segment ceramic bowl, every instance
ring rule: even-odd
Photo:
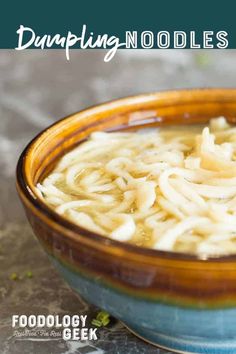
[[[147,249],[109,239],[79,227],[57,214],[39,199],[34,191],[35,184],[47,175],[53,167],[58,158],[87,138],[90,133],[96,130],[107,130],[136,129],[140,126],[159,126],[165,124],[182,124],[205,123],[212,117],[224,116],[233,123],[236,116],[236,89],[194,89],[153,93],[121,99],[84,110],[59,121],[41,133],[26,147],[19,160],[17,168],[17,189],[30,223],[38,239],[56,267],[61,273],[70,286],[89,302],[108,312],[119,319],[137,335],[161,347],[170,349],[177,352],[198,353],[236,353],[236,256],[228,256],[216,258],[201,259],[196,256]]]

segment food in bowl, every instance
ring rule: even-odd
[[[55,207],[51,206],[36,194],[36,185],[44,180],[55,167],[55,162],[90,136],[93,131],[116,131],[122,128],[156,126],[160,127],[187,124],[192,131],[192,124],[207,124],[211,118],[226,116],[228,122],[236,123],[236,89],[193,89],[161,92],[126,98],[99,105],[74,114],[59,121],[39,134],[23,151],[17,165],[17,189],[31,226],[40,243],[68,284],[87,301],[108,312],[121,321],[136,334],[146,340],[171,351],[190,353],[236,354],[236,255],[232,254],[201,257],[197,254],[162,251],[146,247],[138,247],[128,242],[120,242],[91,231],[78,225],[55,211]]]
[[[228,123],[224,117],[211,119],[207,126],[199,125],[145,129],[132,132],[93,132],[88,140],[64,155],[59,161],[53,171],[40,183],[36,187],[37,194],[58,213],[80,226],[112,239],[159,250],[205,255],[219,255],[236,253],[236,128]]]

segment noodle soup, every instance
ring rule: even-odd
[[[115,240],[131,243],[140,246],[161,250],[196,254],[217,255],[236,253],[236,128],[231,125],[222,117],[210,120],[209,126],[184,126],[168,128],[159,128],[134,132],[93,132],[87,141],[62,157],[51,174],[36,186],[37,195],[58,213],[80,226]]]

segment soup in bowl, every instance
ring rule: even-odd
[[[100,307],[122,321],[135,333],[145,339],[162,347],[182,352],[208,353],[235,353],[236,349],[236,298],[235,213],[234,207],[236,191],[235,184],[234,150],[236,106],[236,89],[200,89],[163,92],[126,98],[96,106],[70,116],[56,123],[40,134],[29,144],[19,159],[17,170],[17,189],[35,234],[55,265],[73,289],[78,292],[88,301]]]
[[[149,130],[145,129],[134,132],[95,132],[83,143],[62,157],[52,172],[42,182],[37,184],[35,191],[39,197],[57,212],[80,226],[112,239],[154,249],[190,253],[197,253],[200,257],[236,253],[236,127],[227,123],[224,117],[212,119],[205,127],[197,126],[186,126],[163,128]]]

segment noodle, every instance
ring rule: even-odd
[[[78,225],[113,239],[159,250],[181,252],[204,255],[218,255],[236,253],[236,129],[227,122],[224,117],[210,120],[209,126],[204,127],[198,126],[189,127],[185,126],[147,130],[143,129],[136,132],[119,132],[115,133],[97,132],[92,133],[88,141],[80,145],[70,152],[63,156],[52,173],[34,188],[39,197],[57,212]]]

